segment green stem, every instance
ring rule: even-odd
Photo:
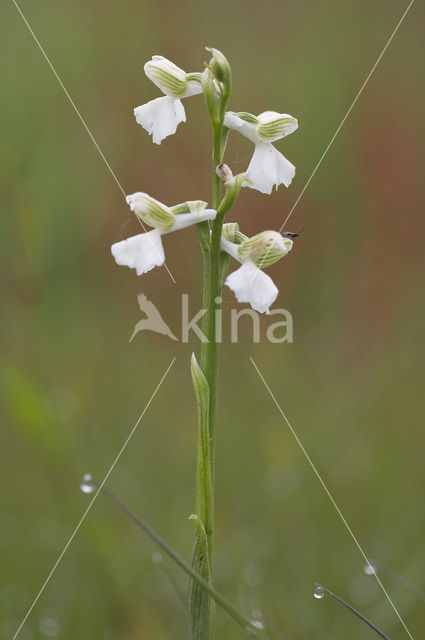
[[[207,309],[209,302],[210,276],[210,228],[208,222],[197,224],[196,226],[202,250],[203,258],[203,309]],[[203,371],[206,369],[206,343],[201,341],[201,353],[200,364]],[[201,329],[203,334],[207,337],[208,329],[208,315],[206,312],[202,318],[202,322]]]
[[[202,519],[195,534],[191,568],[198,569],[200,562],[205,563],[205,554],[208,560],[208,566],[203,565],[208,584],[212,586],[213,576],[214,531],[214,487],[215,465],[215,430],[217,391],[218,345],[216,334],[217,314],[221,311],[220,297],[222,285],[220,258],[220,243],[225,210],[219,212],[221,201],[221,180],[216,173],[216,168],[221,164],[227,140],[227,130],[223,125],[228,95],[221,97],[218,111],[214,107],[214,100],[209,102],[207,91],[207,104],[211,120],[213,132],[212,159],[212,207],[218,212],[207,237],[206,228],[198,229],[202,247],[204,264],[203,275],[203,307],[205,311],[202,320],[202,330],[208,341],[201,344],[200,367],[205,377],[208,397],[204,417],[198,402],[199,420],[196,500],[198,516]],[[190,589],[190,609],[192,617],[192,638],[198,640],[211,640],[213,636],[214,609],[203,596],[199,590]],[[204,418],[206,423],[206,432],[202,427]],[[205,434],[208,444],[205,448]]]
[[[220,240],[224,214],[218,214],[213,224],[211,234],[208,227],[208,243],[206,243],[205,229],[198,229],[202,248],[204,265],[203,270],[203,307],[206,311],[202,319],[202,330],[208,342],[202,342],[200,363],[208,388],[208,399],[205,419],[206,434],[202,427],[203,417],[200,411],[198,441],[196,503],[206,539],[204,543],[200,539],[199,528],[195,533],[192,561],[192,568],[198,572],[200,558],[206,553],[208,560],[208,584],[212,585],[213,565],[214,514],[214,460],[217,383],[218,345],[216,338],[216,313],[220,308],[220,304],[216,302],[221,291],[220,282]],[[194,639],[211,640],[213,636],[214,609],[199,591],[200,587],[196,588],[192,585],[190,591],[192,623],[192,632]],[[214,170],[221,162],[223,150],[222,137],[222,126],[213,126],[212,185],[212,205],[214,209],[219,210],[221,195],[221,181]],[[205,455],[205,439],[208,444],[208,456]]]
[[[222,305],[217,301],[221,295],[220,278],[220,242],[224,216],[218,214],[212,225],[210,252],[210,268],[208,288],[209,297],[207,307],[206,337],[208,341],[205,345],[205,363],[201,364],[204,368],[204,373],[208,382],[210,391],[209,414],[209,429],[211,464],[211,480],[214,488],[215,462],[215,432],[218,364],[218,344],[216,338],[216,316]],[[212,166],[212,207],[218,211],[221,199],[221,181],[216,172],[216,168],[221,164],[224,151],[222,147],[222,123],[214,128]],[[212,561],[212,554],[213,546],[209,539],[210,561]]]

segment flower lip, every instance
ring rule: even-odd
[[[149,232],[140,234],[119,242],[112,245],[111,252],[117,264],[132,268],[136,270],[137,275],[141,275],[151,270],[156,266],[160,266],[165,262],[165,257],[161,239],[161,231],[158,229],[154,229]]]
[[[180,99],[166,95],[152,100],[145,104],[139,106],[134,109],[134,113],[137,123],[141,125],[152,137],[154,144],[161,144],[162,140],[175,133],[179,124],[186,121],[186,117],[184,108]]]
[[[290,184],[295,174],[295,166],[289,161],[269,142],[258,142],[255,147],[254,153],[252,157],[246,173],[247,178],[243,185],[257,190],[263,193],[270,194],[274,186],[277,188],[282,182],[287,188]]]
[[[270,314],[269,308],[277,298],[278,290],[271,278],[263,272],[258,270],[254,263],[248,260],[240,267],[226,278],[225,284],[234,292],[238,302],[248,302],[253,309],[261,313]]]

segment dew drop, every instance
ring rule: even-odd
[[[93,478],[90,474],[85,474],[80,485],[80,489],[83,493],[88,494],[93,493],[95,490],[97,486]]]
[[[259,620],[252,620],[251,622],[253,626],[259,629],[264,629],[264,623]]]
[[[377,573],[377,569],[376,565],[374,561],[370,561],[369,563],[364,566],[363,570],[366,575],[373,575]]]
[[[323,589],[320,587],[316,587],[313,593],[314,597],[317,599],[321,599],[323,598],[325,594]]]

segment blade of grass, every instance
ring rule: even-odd
[[[267,636],[263,633],[247,618],[233,607],[213,586],[209,584],[164,541],[144,522],[135,514],[116,496],[103,485],[100,491],[105,495],[159,546],[170,557],[180,566],[180,568],[201,585],[215,601],[236,623],[240,625],[249,636],[258,640],[268,640]],[[93,485],[97,483],[93,479]]]
[[[388,636],[383,633],[380,629],[350,605],[333,593],[318,583],[315,583],[317,588],[327,593],[336,600],[353,613],[365,623],[378,634],[378,635],[386,640],[390,640]]]

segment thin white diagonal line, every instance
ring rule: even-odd
[[[103,487],[129,442],[162,384],[175,361],[175,356],[171,361],[157,386],[153,392],[149,400],[121,448],[93,497],[63,549],[44,582],[41,588],[14,635],[12,640],[16,639],[26,621],[37,602],[44,591],[47,585],[82,524]]]
[[[126,194],[117,177],[111,167],[82,116],[68,92],[50,60],[44,50],[27,20],[22,11],[15,0],[12,1],[39,48],[42,54],[65,94],[85,129],[110,172],[116,183],[124,196],[125,198]]]
[[[331,502],[362,556],[370,568],[387,599],[408,635],[411,640],[413,640],[413,637],[377,574],[357,539],[338,506],[319,472],[314,464],[277,400],[252,357],[250,357],[251,362],[256,370],[259,376],[275,404],[290,430],[296,441],[326,493]]]
[[[372,75],[406,16],[412,5],[415,0],[411,0],[381,52],[362,85],[331,139],[325,149],[307,181],[297,198],[280,228],[278,233],[281,233],[309,185],[340,131],[358,100]],[[263,260],[264,261],[266,259],[274,244],[273,240]],[[253,274],[251,282],[253,282],[260,268],[258,267],[256,272]]]
[[[291,216],[298,203],[306,190],[326,155],[336,138],[359,98],[376,68],[386,51],[392,40],[402,23],[405,17],[413,4],[414,0],[411,0],[395,28],[366,78],[348,110],[321,156],[313,171],[307,181],[287,216],[278,233],[280,233]]]
[[[15,0],[12,1],[28,29],[46,61],[73,108],[94,145],[100,155],[113,178],[125,198],[126,194],[116,175],[112,169],[105,156],[95,139],[92,133],[70,95],[63,83],[61,79],[39,41],[19,6]],[[174,283],[176,283],[176,281],[164,261],[164,266]],[[147,232],[143,222],[136,216],[145,233]],[[159,256],[158,250],[149,236],[151,242]]]

